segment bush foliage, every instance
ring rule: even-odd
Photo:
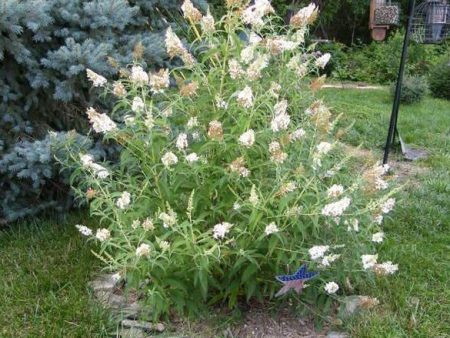
[[[430,90],[431,94],[435,97],[449,99],[450,101],[450,60],[446,60],[446,61],[439,64],[435,66],[431,72],[428,80],[429,82]]]
[[[404,103],[409,104],[420,102],[428,92],[428,85],[427,81],[425,77],[411,76],[406,76],[403,80],[401,92],[400,101]],[[395,95],[396,83],[391,83],[391,93],[393,97]]]
[[[358,45],[351,47],[338,43],[332,43],[320,45],[322,50],[333,54],[333,61],[326,69],[327,73],[340,80],[359,81],[371,83],[388,84],[395,81],[397,77],[403,41],[403,33],[399,31],[384,42],[373,42],[368,45]],[[406,74],[413,76],[427,76],[434,66],[442,62],[442,55],[448,54],[449,49],[447,45],[427,45],[411,43],[409,49],[408,58],[406,66]]]
[[[77,225],[81,233],[100,243],[98,256],[133,287],[145,285],[145,298],[156,317],[173,311],[193,313],[209,305],[225,302],[233,308],[242,300],[271,298],[281,286],[274,276],[295,271],[305,262],[311,271],[320,271],[320,276],[312,280],[304,293],[305,300],[326,308],[332,298],[325,296],[348,291],[348,285],[359,282],[365,274],[382,276],[396,271],[397,266],[391,262],[377,263],[376,245],[384,239],[380,224],[384,215],[390,212],[395,202],[384,176],[386,168],[376,164],[365,164],[353,170],[344,147],[334,137],[334,126],[338,119],[314,94],[322,82],[319,72],[328,63],[329,55],[318,53],[304,43],[307,27],[318,14],[312,5],[295,15],[289,27],[281,29],[269,3],[262,1],[242,10],[238,1],[228,0],[228,12],[216,24],[212,16],[201,14],[186,0],[182,8],[191,28],[191,49],[199,52],[194,57],[170,29],[166,31],[166,47],[169,55],[185,64],[173,70],[161,69],[148,76],[138,64],[133,66],[128,77],[116,83],[106,83],[100,75],[91,74],[94,81],[119,97],[112,114],[100,113],[92,107],[88,112],[94,131],[123,145],[118,166],[97,161],[90,155],[72,150],[72,161],[64,164],[73,169],[72,182],[79,199],[90,202],[91,214],[99,219],[103,227],[94,232],[85,226]]]

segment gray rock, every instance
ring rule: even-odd
[[[118,283],[117,279],[113,277],[115,275],[111,274],[105,274],[99,276],[93,281],[92,281],[88,284],[94,291],[95,292],[103,290],[104,291],[111,291],[115,288]]]
[[[129,328],[133,328],[143,330],[149,332],[154,330],[154,328],[153,324],[148,322],[135,320],[125,319],[121,321],[121,322],[122,327]]]
[[[343,332],[332,331],[328,333],[326,337],[329,338],[349,338],[349,336],[348,334]]]
[[[125,338],[148,338],[149,336],[142,331],[142,330],[134,328],[128,328],[124,329],[121,329],[118,333],[118,337]]]

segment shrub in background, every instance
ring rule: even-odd
[[[406,76],[403,80],[401,94],[400,99],[402,103],[409,104],[416,103],[421,101],[428,92],[428,85],[427,81],[425,77],[415,76]],[[391,94],[394,98],[395,93],[396,83],[392,83],[390,89],[391,87]]]
[[[342,44],[337,43],[325,44],[321,45],[321,49],[332,54],[334,60],[327,69],[327,73],[340,80],[359,81],[371,83],[388,84],[396,80],[399,66],[403,40],[403,34],[400,30],[384,42],[373,42],[368,45],[364,45],[348,47]],[[417,76],[426,76],[435,65],[442,62],[442,55],[447,55],[449,51],[448,45],[427,45],[411,43],[406,66],[406,74]]]
[[[449,99],[450,101],[450,60],[446,60],[446,61],[439,64],[434,67],[429,76],[428,80],[431,94],[435,97]]]
[[[99,100],[94,90],[89,90],[86,79],[86,69],[90,68],[109,77],[116,76],[124,66],[137,59],[148,69],[169,65],[161,31],[176,18],[179,10],[176,0],[133,0],[98,0],[92,1],[70,0],[34,0],[30,1],[2,0],[0,7],[0,156],[5,156],[5,172],[0,179],[2,187],[13,187],[6,180],[17,173],[9,169],[23,164],[10,161],[23,161],[23,153],[33,154],[39,151],[48,155],[49,139],[33,144],[31,140],[44,138],[48,130],[63,131],[75,128],[79,131],[87,130],[85,108]],[[16,206],[14,200],[18,193],[12,190],[2,190],[2,200],[9,202],[0,212],[0,218],[11,220],[28,212],[17,213],[20,203]],[[39,189],[36,184],[30,185],[30,201],[43,195],[52,184],[40,180],[43,193],[35,195]],[[50,159],[42,162],[31,160],[27,165],[32,172],[32,164],[47,165],[45,172],[55,172]],[[20,194],[25,198],[27,185],[21,185]],[[205,1],[199,0],[198,4],[205,8]],[[108,107],[108,100],[102,100],[103,106]],[[41,172],[40,166],[35,172]]]
[[[171,70],[161,69],[149,75],[138,65],[133,66],[128,77],[119,82],[104,84],[108,93],[116,93],[118,101],[113,114],[100,113],[93,108],[88,111],[94,131],[121,144],[121,156],[117,167],[96,160],[88,154],[72,151],[72,159],[64,165],[74,169],[72,180],[77,196],[90,202],[91,214],[99,219],[103,227],[94,232],[85,226],[77,225],[80,232],[99,243],[98,257],[127,281],[129,287],[145,286],[144,301],[148,302],[156,318],[173,310],[192,313],[214,304],[225,302],[233,308],[242,300],[271,298],[281,286],[275,279],[276,275],[295,271],[305,262],[311,271],[320,271],[320,276],[310,281],[302,296],[306,301],[327,309],[332,298],[349,291],[350,285],[357,285],[366,274],[382,277],[398,270],[392,262],[378,263],[377,245],[384,240],[381,225],[384,216],[392,210],[395,201],[384,177],[386,168],[372,163],[352,168],[344,147],[332,137],[337,119],[323,103],[315,99],[313,91],[318,89],[323,78],[315,78],[328,62],[330,54],[320,56],[304,43],[307,27],[318,14],[313,6],[302,9],[280,36],[278,27],[269,2],[259,2],[245,9],[239,7],[240,1],[228,0],[229,11],[217,24],[209,14],[204,16],[187,0],[183,4],[184,14],[190,23],[193,45],[208,45],[194,58],[170,28],[166,32],[166,46],[169,56],[184,61],[184,66]],[[248,43],[239,38],[241,31],[247,31]],[[114,118],[118,113],[126,116],[124,124]],[[169,88],[171,76],[177,81],[177,88]],[[314,81],[305,78],[309,73]]]

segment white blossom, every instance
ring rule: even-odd
[[[384,238],[384,232],[378,232],[372,235],[372,242],[379,243],[383,242]]]
[[[242,13],[242,19],[245,24],[249,24],[258,27],[262,26],[264,24],[263,17],[268,14],[275,12],[271,5],[269,0],[255,0],[253,5],[246,8]]]
[[[344,188],[342,185],[338,185],[334,184],[327,190],[327,195],[329,198],[334,197],[338,197],[343,194],[344,190]]]
[[[315,64],[317,67],[323,69],[327,65],[331,58],[331,57],[330,53],[327,53],[316,59]]]
[[[228,109],[228,103],[221,98],[222,97],[217,96],[216,99],[216,104],[217,108],[222,109]]]
[[[237,99],[238,103],[245,108],[249,108],[253,106],[253,94],[252,89],[248,86],[246,86],[242,91],[238,92]]]
[[[274,116],[271,122],[271,128],[273,132],[278,132],[287,129],[290,123],[291,122],[290,117],[287,113],[287,100],[285,100],[278,102],[274,107]]]
[[[346,220],[344,223],[346,226],[347,224],[347,231],[353,231],[358,232],[359,230],[359,223],[358,219],[352,219],[351,222],[350,222]]]
[[[138,97],[134,97],[133,101],[132,102],[131,110],[134,112],[140,112],[144,110],[145,106],[144,102],[143,102],[142,98]]]
[[[180,133],[177,138],[176,142],[176,146],[179,150],[183,150],[187,148],[188,146],[188,137],[186,133]]]
[[[202,17],[201,22],[201,26],[203,31],[207,33],[211,33],[215,31],[215,22],[214,18],[211,14],[209,7],[206,15]]]
[[[370,269],[374,267],[377,263],[378,255],[376,254],[374,255],[362,255],[361,258],[364,270],[365,269]]]
[[[152,231],[154,230],[154,226],[153,221],[151,218],[146,218],[142,223],[142,228],[147,231]]]
[[[148,83],[149,82],[149,78],[148,74],[144,71],[142,67],[136,65],[132,67],[130,76],[130,80],[134,83],[139,85],[143,85]]]
[[[316,18],[318,14],[318,8],[314,3],[310,3],[308,6],[301,9],[290,19],[290,24],[294,26],[295,27],[300,27],[300,28],[312,23]]]
[[[199,159],[198,155],[196,153],[192,153],[190,154],[185,157],[187,162],[192,163],[194,163],[198,161]]]
[[[139,228],[141,224],[140,220],[137,219],[135,220],[131,223],[131,227],[132,229],[136,229]]]
[[[178,163],[178,159],[176,155],[171,152],[167,152],[167,153],[163,155],[162,159],[161,159],[163,164],[167,167],[169,167]]]
[[[327,245],[320,245],[318,246],[314,246],[308,250],[310,256],[312,260],[316,260],[323,257],[325,253],[329,250],[329,246]]]
[[[198,118],[196,117],[191,117],[188,121],[187,123],[187,127],[188,129],[192,129],[198,126]]]
[[[251,190],[250,194],[249,201],[253,206],[256,206],[259,202],[259,198],[258,194],[256,190],[256,186],[254,185],[253,184]]]
[[[104,77],[96,73],[90,69],[86,69],[87,76],[89,80],[93,82],[93,87],[102,87],[106,85],[107,81],[108,80]]]
[[[339,254],[332,254],[330,255],[324,256],[321,262],[321,265],[327,267],[331,265],[331,263],[332,263],[337,260],[340,256]]]
[[[374,222],[379,225],[381,225],[383,221],[383,217],[384,219],[383,215],[376,215],[374,218]]]
[[[149,83],[151,87],[152,92],[157,93],[162,93],[165,89],[169,87],[170,84],[169,71],[168,69],[161,69],[159,72],[151,74],[149,78]]]
[[[167,241],[164,240],[159,242],[159,246],[160,248],[163,252],[169,250],[170,246],[170,243]]]
[[[385,214],[386,214],[393,210],[393,209],[395,205],[395,200],[394,198],[390,198],[384,202],[381,207],[382,212]]]
[[[195,8],[191,0],[184,0],[181,9],[183,13],[184,18],[186,18],[194,22],[194,23],[199,21],[200,19],[201,21],[202,16],[201,12],[197,9]]]
[[[336,202],[335,202],[325,205],[323,209],[322,208],[322,213],[324,216],[328,216],[337,217],[341,216],[344,212],[350,205],[351,201],[351,199],[347,197],[344,197],[344,198]]]
[[[325,291],[329,294],[333,294],[337,292],[339,289],[339,285],[337,283],[333,282],[327,282],[324,287]]]
[[[110,236],[110,231],[108,229],[102,228],[103,229],[98,229],[96,233],[96,238],[100,241],[105,241],[109,239],[111,235]]]
[[[272,223],[268,224],[265,229],[265,231],[264,231],[266,235],[271,235],[269,234],[277,233],[279,230],[277,226],[273,221]]]
[[[319,155],[327,154],[332,149],[333,145],[328,142],[322,142],[317,145],[317,151]]]
[[[398,264],[394,264],[390,261],[388,261],[380,264],[376,264],[374,267],[375,272],[385,275],[389,275],[393,274],[398,271]]]
[[[235,202],[233,205],[233,210],[237,211],[238,210],[242,207],[241,206],[238,202]]]
[[[118,208],[123,209],[124,209],[129,206],[129,205],[131,201],[131,196],[129,192],[125,191],[121,194],[121,197],[117,200],[116,205]]]
[[[304,137],[306,133],[304,129],[300,128],[290,134],[289,138],[291,142],[297,141],[298,140]]]
[[[220,239],[225,237],[225,236],[230,230],[233,225],[227,222],[221,222],[223,223],[216,224],[213,229],[213,238],[216,239]]]
[[[109,116],[103,113],[103,114],[98,113],[94,108],[90,107],[87,111],[88,118],[90,122],[92,125],[92,127],[96,132],[101,133],[112,131],[117,129],[117,127],[116,123],[109,118]]]
[[[235,59],[230,59],[228,63],[230,77],[234,80],[238,79],[245,73],[238,61]]]
[[[269,57],[266,55],[261,55],[257,57],[255,61],[251,63],[247,70],[247,78],[250,80],[255,80],[260,78],[262,70],[266,68],[269,64]]]
[[[83,225],[75,225],[75,226],[82,235],[87,236],[91,236],[93,233],[93,231],[89,228]]]
[[[263,41],[262,40],[261,36],[260,36],[254,32],[252,31],[249,36],[249,43],[252,45],[257,45],[259,42]]]
[[[249,45],[242,50],[240,54],[241,61],[245,64],[249,64],[254,58],[254,51],[255,49],[253,45]]]
[[[255,134],[253,129],[249,129],[248,131],[242,134],[239,138],[239,140],[240,144],[244,146],[249,148],[250,147],[254,144],[255,140]]]
[[[169,228],[171,226],[175,225],[177,221],[177,215],[173,210],[169,210],[168,214],[164,212],[160,213],[159,218],[163,223],[163,227],[165,228]]]
[[[85,154],[81,155],[80,153],[80,157],[83,167],[87,169],[91,169],[93,171],[94,175],[101,179],[103,179],[109,176],[109,174],[108,170],[104,167],[94,162],[94,159],[92,155],[88,154]]]
[[[136,250],[136,256],[139,257],[149,256],[150,252],[150,246],[148,244],[142,243]]]

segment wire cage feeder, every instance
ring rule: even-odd
[[[443,42],[445,39],[450,38],[450,4],[448,4],[446,0],[426,0],[415,7],[414,14],[412,18],[411,29],[411,36],[413,40],[419,43],[433,44]]]

